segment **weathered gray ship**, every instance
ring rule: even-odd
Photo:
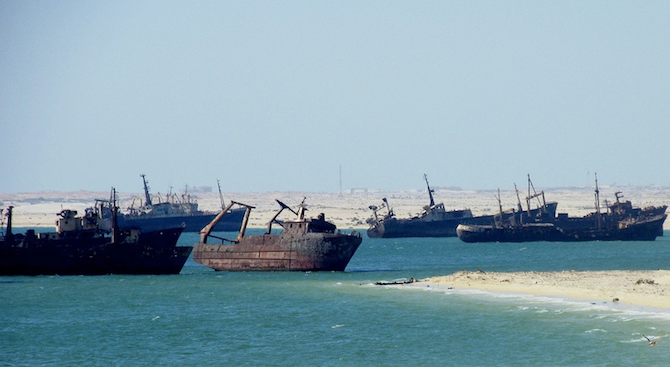
[[[183,227],[185,232],[198,232],[216,217],[217,212],[206,212],[198,209],[198,203],[185,193],[180,197],[174,194],[169,193],[164,200],[157,202],[152,197],[145,177],[142,173],[144,188],[144,202],[136,207],[132,205],[123,213],[118,214],[119,228],[138,228],[144,231],[154,231],[164,228]],[[244,209],[239,208],[230,210],[226,217],[219,221],[215,229],[217,231],[236,231],[241,224],[244,214]],[[108,228],[111,215],[110,206],[106,206],[105,213]],[[221,191],[219,186],[219,195]]]

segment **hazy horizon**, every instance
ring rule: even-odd
[[[391,191],[424,187],[424,172],[432,185],[485,191],[525,185],[527,173],[538,187],[593,187],[595,171],[602,185],[642,186],[670,184],[662,162],[670,130],[670,46],[670,2],[489,1],[475,2],[452,1],[404,2],[397,1],[279,2],[244,1],[45,2],[0,0],[0,118],[5,156],[0,193],[77,190],[142,192],[141,173],[146,174],[153,191],[183,190],[184,185],[216,187],[217,178],[227,192],[305,191],[337,193],[341,189],[364,188]]]
[[[183,185],[179,187],[169,186],[161,187],[151,184],[149,188],[151,195],[157,194],[164,195],[170,192],[179,195],[186,193],[191,194],[218,194],[218,187],[210,185]],[[113,188],[120,194],[143,194],[143,188],[141,184],[137,188],[121,189],[115,186],[100,190],[94,190],[82,188],[69,190],[60,190],[52,189],[32,191],[0,192],[0,195],[27,194],[36,194],[49,192],[64,193],[89,192],[94,193],[108,193]],[[367,193],[396,193],[409,192],[426,193],[428,189],[424,186],[384,189],[371,187],[349,188],[343,188],[341,193],[359,195]],[[484,193],[500,191],[506,193],[515,192],[514,183],[504,187],[478,188],[431,185],[431,189],[437,192],[447,191],[454,192],[458,191]],[[265,190],[261,191],[247,190],[227,190],[222,187],[222,193],[234,193],[267,194],[280,192],[291,193],[340,194],[339,190],[334,191],[316,190]],[[670,190],[670,185],[621,185],[614,183],[604,183],[599,181],[598,185],[601,192],[617,189],[634,189],[638,190],[651,189],[659,189]],[[595,189],[595,183],[591,185],[573,186],[533,186],[537,192],[544,191],[548,194],[553,190],[563,190],[590,191]],[[516,183],[519,193],[524,194],[528,191],[525,181],[523,184]],[[212,191],[207,191],[208,187]]]

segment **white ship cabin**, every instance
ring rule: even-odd
[[[96,230],[98,226],[97,214],[90,208],[86,210],[86,214],[82,217],[77,217],[77,210],[62,210],[59,214],[60,218],[56,221],[57,233],[61,234],[65,232],[70,232]]]

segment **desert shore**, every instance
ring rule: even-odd
[[[554,296],[587,301],[593,303],[621,303],[631,305],[655,308],[670,311],[670,270],[639,271],[618,270],[614,271],[572,271],[550,272],[503,272],[461,271],[450,275],[433,277],[420,280],[412,285],[449,287],[455,289],[468,289],[508,293],[527,294],[539,296]]]
[[[381,206],[383,198],[387,198],[397,218],[407,218],[419,214],[429,202],[427,189],[388,191],[358,189],[339,193],[309,192],[223,192],[224,202],[232,200],[254,206],[249,223],[249,227],[264,228],[280,207],[274,200],[278,199],[295,208],[304,198],[308,209],[308,215],[315,216],[320,213],[325,213],[327,220],[334,222],[340,229],[367,229],[366,220],[372,217],[371,205]],[[50,191],[17,193],[0,193],[0,208],[6,208],[10,205],[14,206],[14,225],[18,227],[41,226],[54,227],[57,213],[64,209],[74,209],[83,213],[84,209],[94,205],[96,199],[109,199],[110,193],[79,190],[71,192]],[[453,188],[445,189],[436,187],[434,192],[435,202],[444,203],[446,210],[470,208],[474,216],[491,214],[497,211],[496,190],[470,190]],[[629,186],[603,186],[599,189],[602,207],[614,201],[616,192],[623,192],[623,200],[629,200],[637,207],[670,205],[670,187],[652,186],[643,187]],[[545,191],[547,202],[558,202],[558,212],[580,217],[594,211],[593,188],[589,187],[537,189]],[[180,194],[176,197],[197,201],[201,211],[217,211],[221,209],[220,195],[214,192]],[[137,207],[145,197],[140,193],[117,192],[119,206],[122,211],[132,206]],[[503,209],[516,208],[519,198],[514,190],[501,191]],[[155,192],[154,203],[164,200],[167,195]],[[665,228],[670,230],[670,221],[666,221]],[[522,190],[521,197],[526,196]]]

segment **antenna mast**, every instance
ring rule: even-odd
[[[515,182],[514,185],[517,197],[517,209],[519,212],[523,212],[523,208],[520,200],[519,191]]]
[[[218,192],[219,192],[221,206],[222,210],[225,208],[224,204],[224,200],[222,194],[220,183],[220,180],[217,179]]]
[[[147,206],[151,206],[152,204],[150,195],[149,190],[148,184],[145,177],[145,174],[141,174],[141,176],[143,180],[145,197],[145,205]]]
[[[434,191],[430,188],[427,178],[427,176],[424,172],[424,180],[426,181],[428,193],[429,193],[430,201],[430,205],[431,207],[435,205],[433,194]]]
[[[597,177],[597,173],[595,173],[595,200],[596,210],[597,220],[598,230],[601,230],[601,225],[602,227],[601,221],[602,221],[600,209],[599,192],[598,182]]]
[[[494,224],[497,226],[502,226],[504,222],[503,217],[503,212],[501,200],[500,190],[498,187],[498,194],[499,195],[495,196],[498,203],[499,208],[500,222],[496,224],[495,217],[494,215]]]

